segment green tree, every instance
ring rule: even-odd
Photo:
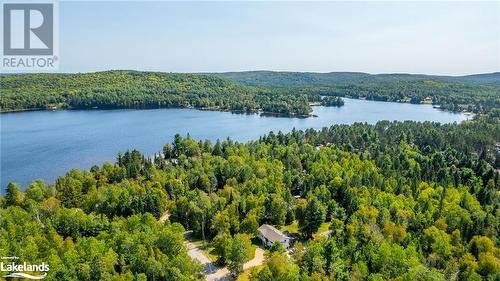
[[[14,183],[9,183],[6,189],[6,193],[4,198],[5,200],[6,206],[16,205],[20,205],[22,203],[23,199],[23,194],[20,190],[20,186],[18,184]]]
[[[266,281],[274,280],[287,281],[296,281],[300,280],[299,268],[288,260],[288,258],[282,254],[274,252],[267,259],[262,269],[258,273],[251,276],[251,280]]]
[[[236,234],[232,240],[226,260],[228,267],[234,277],[243,271],[243,265],[247,258],[248,249],[247,245],[251,244],[250,243],[248,237],[240,234]]]
[[[319,228],[324,221],[326,216],[326,209],[316,197],[312,197],[308,199],[307,206],[305,210],[304,219],[302,223],[299,226],[302,233],[310,238],[315,232],[317,232]]]

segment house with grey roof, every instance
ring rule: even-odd
[[[282,243],[285,248],[285,249],[289,249],[291,245],[291,238],[287,236],[283,233],[274,227],[265,223],[258,228],[258,236],[262,241],[264,246],[267,247],[273,246],[272,245],[276,242]]]

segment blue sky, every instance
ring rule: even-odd
[[[213,72],[255,70],[307,71],[321,72],[340,71],[359,71],[373,73],[393,73],[397,72],[456,75],[500,71],[500,2],[276,2],[134,2],[73,2],[63,1],[59,3],[60,53],[60,72],[82,72],[115,69],[128,69],[176,72]]]

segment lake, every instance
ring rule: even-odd
[[[438,110],[429,105],[420,105],[348,99],[344,99],[345,103],[344,107],[314,107],[314,114],[319,117],[302,119],[296,118],[264,117],[255,114],[249,115],[187,109],[120,110],[60,111],[41,111],[0,114],[1,137],[0,142],[0,186],[3,190],[9,182],[14,181],[25,187],[35,179],[42,178],[50,183],[73,168],[87,169],[96,164],[100,165],[105,161],[114,161],[118,152],[136,148],[148,156],[161,151],[164,144],[171,142],[176,133],[183,135],[189,134],[196,139],[209,139],[213,141],[229,137],[234,140],[243,141],[254,139],[271,131],[280,131],[287,132],[294,129],[320,128],[334,124],[351,124],[355,122],[375,123],[380,120],[395,120],[434,121],[444,123],[460,122],[471,117],[467,115],[447,112]]]

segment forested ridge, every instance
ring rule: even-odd
[[[461,76],[444,76],[401,74],[380,74],[374,75],[365,73],[349,72],[315,73],[309,72],[248,71],[244,72],[212,73],[212,75],[229,79],[246,85],[267,88],[280,88],[284,90],[313,95],[327,95],[357,98],[365,98],[370,100],[421,103],[432,103],[446,110],[455,111],[484,112],[500,106],[500,73],[496,73]]]
[[[422,103],[431,103],[446,110],[483,113],[500,106],[500,73],[456,77],[398,74],[371,75],[364,73],[313,73],[261,71],[249,72],[195,74],[128,71],[106,71],[104,72],[73,74],[38,74],[0,75],[0,107],[2,112],[23,110],[66,109],[107,109],[126,108],[143,109],[176,107],[249,112],[264,112],[292,116],[308,116],[312,110],[309,104],[321,102],[322,96],[365,98],[371,100]]]
[[[326,73],[312,72],[296,72],[274,71],[243,71],[239,72],[232,72],[210,73],[212,75],[230,79],[244,84],[256,86],[292,86],[315,85],[327,85],[331,84],[344,85],[355,83],[367,83],[397,81],[414,81],[431,80],[443,82],[453,82],[468,83],[478,85],[485,85],[489,86],[500,85],[500,72],[459,76],[448,76],[398,73],[378,74],[372,74],[360,72],[330,72]]]
[[[36,110],[53,109],[91,109],[95,108],[104,109],[130,108],[137,109],[170,108],[174,107],[232,111],[254,112],[261,111],[293,116],[307,116],[312,110],[305,95],[282,90],[262,89],[235,83],[228,80],[201,74],[166,73],[129,71],[106,71],[104,72],[73,74],[30,74],[0,75],[0,107],[2,111]]]
[[[497,108],[470,121],[454,124],[380,121],[376,124],[335,125],[318,131],[313,130],[271,133],[255,141],[240,143],[228,139],[214,143],[177,135],[172,143],[164,145],[162,154],[153,160],[134,150],[118,155],[116,163],[93,167],[88,171],[72,170],[53,184],[35,181],[23,193],[18,185],[11,183],[1,199],[0,220],[0,256],[19,256],[22,261],[50,263],[50,270],[45,280],[202,280],[201,266],[187,257],[182,235],[184,230],[192,230],[194,236],[207,241],[220,264],[226,264],[235,275],[240,275],[249,247],[258,227],[265,222],[280,228],[294,226],[295,245],[288,256],[278,244],[267,251],[265,264],[250,271],[250,280],[498,280],[500,276],[500,258],[499,237],[500,217],[499,168],[500,112]],[[156,221],[165,211],[171,215],[165,224]],[[327,235],[318,235],[319,229],[324,226],[332,231]]]

